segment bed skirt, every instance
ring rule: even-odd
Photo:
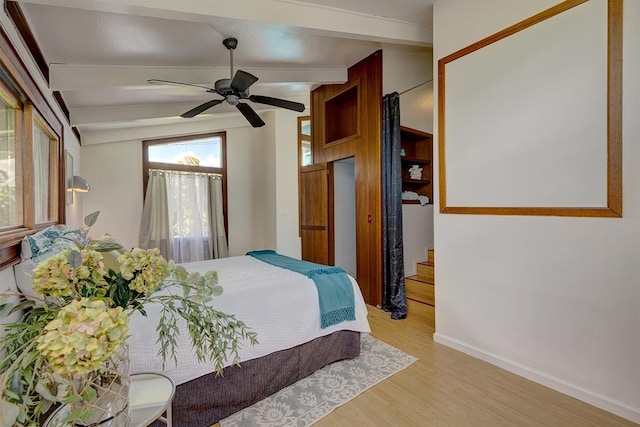
[[[348,331],[339,331],[327,336],[318,338],[290,349],[276,352],[263,357],[242,363],[240,367],[234,366],[225,368],[222,378],[211,373],[180,385],[176,388],[176,392],[172,407],[173,427],[209,427],[220,420],[253,404],[309,375],[324,366],[337,361],[357,357],[360,352],[360,332]],[[154,422],[153,426],[163,426]]]

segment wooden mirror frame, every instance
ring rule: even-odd
[[[622,217],[622,42],[623,0],[608,0],[607,27],[608,36],[607,111],[607,207],[485,207],[449,206],[447,200],[446,177],[446,137],[445,133],[446,65],[453,61],[559,14],[590,0],[567,0],[557,5],[445,57],[438,61],[439,96],[438,103],[439,128],[438,133],[439,150],[440,212],[457,214],[518,215],[597,217]]]

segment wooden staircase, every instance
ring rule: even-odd
[[[435,274],[434,253],[434,249],[428,249],[428,258],[426,262],[417,263],[417,274],[413,276],[405,277],[405,283],[407,299],[415,301],[435,307],[435,300],[434,296],[435,286]]]

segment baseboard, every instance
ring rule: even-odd
[[[545,373],[514,362],[501,357],[474,346],[446,336],[436,332],[433,336],[435,342],[452,348],[462,352],[543,385],[599,408],[639,424],[640,422],[640,408],[634,408],[599,394],[574,385],[563,380],[549,375]]]

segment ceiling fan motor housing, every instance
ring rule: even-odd
[[[223,44],[227,49],[231,50],[236,48],[237,46],[238,40],[235,38],[231,37],[223,40]]]
[[[231,87],[231,83],[232,79],[221,79],[216,81],[214,85],[215,88],[215,92],[223,96],[227,96],[235,93],[241,98],[247,98],[249,95],[249,88],[242,92],[235,92]]]

